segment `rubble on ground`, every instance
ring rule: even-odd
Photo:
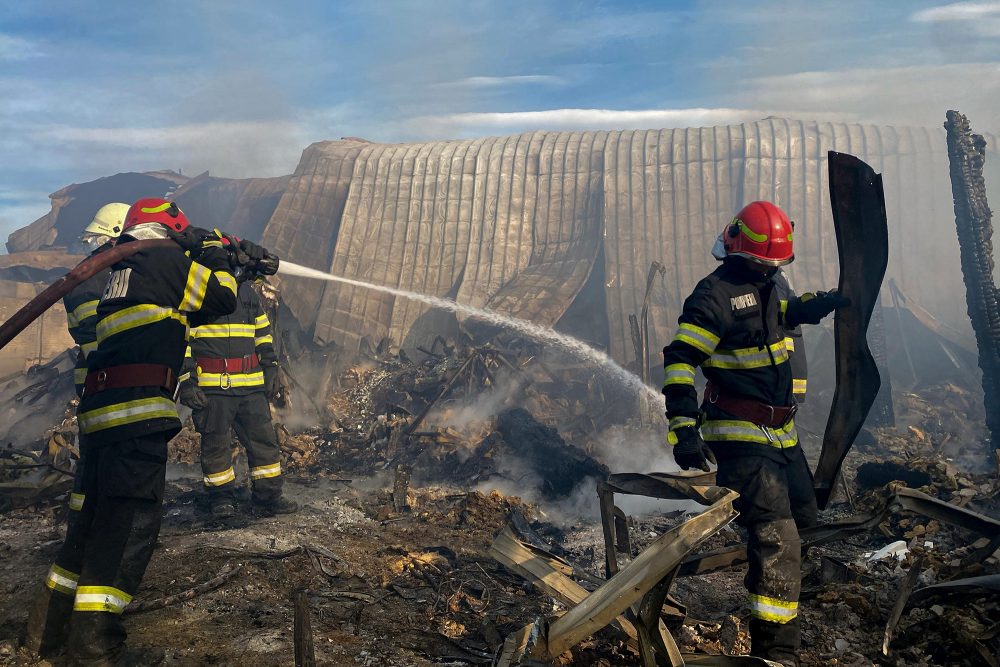
[[[292,408],[274,410],[289,494],[306,506],[297,516],[247,521],[224,531],[210,526],[200,505],[199,440],[189,421],[170,445],[171,471],[161,541],[128,623],[136,644],[164,642],[172,656],[198,662],[288,664],[292,651],[292,592],[306,590],[318,662],[333,665],[490,665],[507,637],[536,620],[568,608],[489,556],[490,543],[507,525],[533,544],[565,561],[578,585],[590,592],[604,582],[604,541],[596,510],[595,482],[609,474],[600,440],[616,433],[623,446],[656,426],[644,425],[636,409],[628,425],[611,416],[616,391],[587,369],[548,355],[522,340],[501,336],[485,341],[439,341],[419,354],[405,354],[387,341],[368,347],[360,359],[325,361],[307,356],[290,370],[299,377]],[[982,396],[975,387],[952,383],[900,391],[894,396],[897,427],[865,430],[844,464],[846,489],[839,488],[823,522],[875,515],[871,527],[811,547],[803,565],[803,665],[984,665],[997,653],[1000,606],[989,584],[1000,572],[1000,542],[959,525],[887,505],[902,484],[952,506],[991,516],[1000,515],[1000,485],[986,455]],[[63,370],[15,380],[0,397],[17,422],[61,396],[59,408],[45,407],[48,424],[21,444],[0,450],[0,512],[0,538],[0,573],[7,595],[0,604],[0,637],[15,637],[23,624],[23,599],[34,589],[63,537],[64,499],[78,453],[70,376]],[[670,595],[686,608],[683,622],[672,619],[669,627],[681,652],[744,655],[749,647],[741,566],[677,578]],[[631,553],[617,554],[623,566],[662,535],[693,516],[690,502],[623,503]],[[613,631],[601,630],[560,657],[556,664],[639,666],[637,653]],[[699,552],[724,549],[745,539],[732,523],[704,541]],[[0,640],[0,664],[32,665],[11,640]],[[318,389],[299,365],[336,370],[325,389]],[[570,495],[594,500],[576,513],[553,509]],[[30,489],[15,503],[5,485],[12,482]],[[961,587],[928,588],[951,582],[971,582]],[[882,653],[889,624],[888,656]]]

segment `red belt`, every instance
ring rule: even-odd
[[[794,416],[798,408],[797,403],[790,406],[774,406],[754,400],[721,393],[718,387],[709,382],[705,390],[704,401],[743,420],[752,422],[758,425],[774,428],[785,426]]]
[[[240,373],[249,371],[259,367],[259,357],[254,353],[237,358],[207,358],[197,357],[197,364],[202,372],[213,373]]]
[[[161,387],[173,394],[177,386],[177,378],[172,369],[167,366],[154,364],[126,364],[88,373],[85,380],[83,394],[88,395],[110,389],[137,387]]]

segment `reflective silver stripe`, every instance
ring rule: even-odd
[[[746,369],[757,368],[771,365],[772,355],[776,365],[788,361],[788,353],[784,340],[769,345],[769,349],[749,348],[734,349],[728,350],[717,348],[710,358],[704,362],[703,366],[728,369]]]
[[[797,444],[797,431],[793,421],[784,427],[772,428],[760,426],[748,421],[740,420],[707,420],[701,427],[702,436],[707,441],[739,441],[765,444],[780,448],[792,447]]]
[[[697,425],[697,420],[693,418],[683,416],[680,416],[669,419],[669,427],[671,431],[686,427],[695,426]]]
[[[781,624],[786,623],[796,618],[798,603],[754,594],[749,594],[749,606],[752,615],[763,620]]]
[[[231,467],[219,473],[206,474],[203,479],[204,484],[207,486],[220,486],[226,484],[235,480],[235,474],[234,469]]]
[[[280,462],[268,465],[255,467],[250,469],[251,477],[254,480],[258,479],[275,477],[281,475],[281,467]]]
[[[147,325],[167,319],[175,319],[186,327],[188,322],[186,316],[176,310],[147,304],[141,304],[136,306],[130,307],[111,314],[100,320],[96,327],[96,339],[100,342],[111,336],[135,327]]]
[[[254,338],[255,347],[265,344],[273,344],[273,337],[269,334],[261,337]]]
[[[76,591],[78,584],[79,574],[73,573],[54,564],[50,568],[46,578],[46,586],[51,589],[67,594],[71,595]]]
[[[176,406],[172,400],[164,397],[154,397],[114,404],[78,414],[78,420],[81,431],[88,434],[95,431],[127,424],[142,420],[162,417],[167,418],[177,418]]]
[[[240,337],[253,338],[256,334],[256,328],[250,324],[244,324],[237,323],[233,324],[210,324],[197,327],[191,330],[191,338],[219,338]]]
[[[191,262],[182,298],[178,309],[182,311],[194,312],[201,308],[207,288],[209,279],[212,273],[210,269],[195,262]]]
[[[121,614],[131,601],[132,596],[119,589],[108,586],[80,586],[77,590],[73,610],[89,612],[94,611]]]
[[[712,354],[719,342],[720,338],[710,331],[699,326],[688,323],[681,323],[673,340],[683,342],[694,347],[705,354],[710,355]]]
[[[765,443],[769,442],[767,436],[761,427],[755,425],[750,422],[722,420],[708,420],[702,426],[702,435],[705,440],[732,441],[745,441]]]
[[[97,312],[97,308],[99,304],[99,300],[92,300],[81,304],[74,309],[72,313],[72,316],[75,320],[78,323],[90,317],[96,316]]]
[[[217,271],[213,273],[221,286],[231,291],[235,296],[237,292],[237,284],[235,278],[230,273],[222,271]]]
[[[206,373],[199,371],[198,376],[198,382],[199,386],[210,387],[221,387],[226,388],[259,386],[264,384],[264,377],[262,369],[255,372],[245,373],[232,373],[228,374],[220,373]]]
[[[664,386],[673,384],[694,385],[695,375],[695,369],[691,364],[678,363],[676,364],[671,364],[665,367],[665,375]]]

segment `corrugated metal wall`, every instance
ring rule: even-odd
[[[509,137],[438,143],[367,146],[358,156],[330,269],[335,274],[432,295],[453,297],[464,303],[510,313],[550,325],[562,315],[590,273],[600,240],[601,160],[591,133],[535,133]],[[426,307],[414,301],[347,286],[329,286],[322,298],[315,333],[320,340],[357,341],[361,336],[405,338]]]
[[[539,132],[463,141],[392,145],[333,142],[309,147],[265,233],[265,243],[292,260],[341,275],[458,300],[551,325],[563,314],[589,275],[602,242],[611,354],[622,363],[633,359],[627,316],[640,311],[649,263],[658,260],[668,267],[663,286],[654,288],[650,313],[651,358],[671,336],[683,297],[716,265],[708,252],[716,236],[742,203],[756,199],[776,200],[796,220],[796,261],[787,271],[799,290],[835,287],[839,270],[828,192],[826,151],[853,152],[884,174],[890,229],[890,277],[936,316],[967,328],[943,130],[797,121],[774,118],[740,125],[706,128],[597,132]],[[355,341],[365,335],[403,340],[426,309],[418,303],[342,286],[297,280],[286,284],[285,294],[296,315],[322,340]],[[995,137],[989,136],[991,159],[997,159]]]

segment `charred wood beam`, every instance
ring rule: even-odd
[[[994,264],[992,244],[992,225],[983,172],[986,142],[982,136],[972,133],[968,119],[958,111],[947,111],[945,124],[962,273],[966,288],[967,307],[978,346],[980,366],[982,370],[986,421],[991,434],[991,442],[994,452],[1000,450],[1000,306],[998,302],[998,291],[993,278]]]
[[[879,391],[880,381],[878,369],[868,344],[867,331],[873,310],[880,297],[881,285],[888,262],[888,231],[882,177],[856,156],[828,151],[830,193],[840,264],[839,293],[850,301],[849,305],[838,309],[835,318],[836,376],[837,382],[820,456],[814,475],[814,487],[819,508],[826,508],[840,472],[842,463],[863,425]]]

